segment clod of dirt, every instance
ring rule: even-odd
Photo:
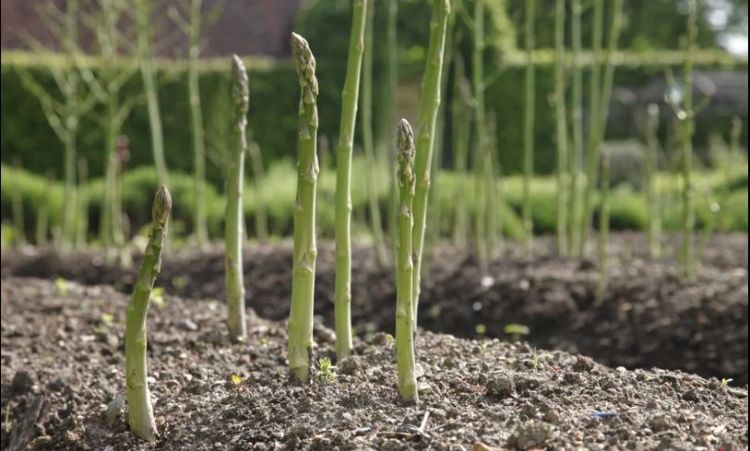
[[[11,386],[13,390],[17,393],[22,394],[32,389],[34,382],[33,378],[29,372],[25,370],[18,370],[15,374],[12,380]]]
[[[356,356],[348,356],[337,363],[337,368],[339,373],[345,375],[353,375],[357,373],[361,368],[361,364],[360,359]]]
[[[486,385],[488,396],[504,399],[513,396],[515,392],[515,385],[513,379],[504,375],[497,375],[499,376],[490,377]]]
[[[546,443],[554,438],[556,433],[553,426],[544,422],[536,420],[531,420],[518,426],[511,437],[510,441],[511,445],[524,450],[543,447]]]

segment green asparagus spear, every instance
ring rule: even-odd
[[[346,357],[351,351],[352,340],[350,307],[351,298],[351,173],[353,144],[364,44],[365,21],[368,0],[355,0],[353,6],[352,21],[346,79],[342,95],[342,108],[337,159],[336,210],[336,232],[335,311],[336,345],[336,354],[339,359]]]
[[[126,369],[126,381],[129,425],[132,431],[148,441],[155,441],[157,434],[147,380],[147,316],[151,291],[161,266],[161,254],[167,232],[168,219],[171,210],[172,202],[169,191],[162,185],[156,193],[152,207],[152,226],[150,236],[143,260],[127,310],[125,337]]]
[[[399,125],[397,140],[397,159],[398,163],[397,176],[400,198],[398,225],[399,239],[397,245],[397,297],[396,320],[396,341],[398,386],[401,397],[405,401],[418,401],[418,395],[415,371],[416,364],[414,349],[414,333],[415,327],[413,277],[414,268],[412,258],[412,233],[413,223],[412,208],[415,192],[414,157],[415,153],[412,128],[406,119],[402,119]]]
[[[227,324],[231,340],[236,342],[243,341],[246,335],[244,295],[242,248],[244,240],[243,221],[244,158],[247,145],[246,135],[247,113],[249,106],[249,88],[247,72],[241,59],[235,54],[232,59],[231,96],[233,106],[232,129],[233,140],[231,149],[227,156],[226,168],[227,182],[227,200],[225,216],[225,281],[228,311]]]
[[[318,83],[315,73],[316,62],[307,41],[293,32],[292,37],[292,52],[297,69],[301,93],[299,113],[298,164],[297,194],[294,215],[294,238],[292,296],[290,316],[288,326],[288,357],[290,368],[296,378],[303,383],[308,382],[312,348],[315,266],[317,254],[315,228],[316,198],[316,188],[319,169],[317,154],[317,142],[318,116],[316,100],[318,93]]]

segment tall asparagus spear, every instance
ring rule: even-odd
[[[232,59],[231,86],[231,98],[233,110],[232,125],[232,145],[227,157],[226,168],[227,183],[226,181],[227,199],[225,218],[225,281],[228,311],[227,324],[231,340],[236,342],[244,340],[246,335],[245,317],[242,249],[244,240],[243,223],[244,158],[247,147],[246,133],[247,113],[249,106],[249,88],[247,72],[241,59],[235,54]]]
[[[416,364],[414,349],[414,331],[416,327],[414,309],[413,273],[414,269],[412,257],[412,232],[413,224],[412,207],[415,193],[414,158],[415,153],[412,128],[406,119],[402,119],[399,124],[397,139],[397,158],[398,162],[397,179],[399,187],[400,201],[398,224],[399,239],[397,245],[397,297],[396,320],[396,343],[398,384],[400,395],[404,401],[418,401],[418,394],[415,370]]]
[[[567,255],[569,251],[568,240],[568,197],[569,174],[568,169],[568,136],[565,99],[565,0],[556,0],[555,39],[555,90],[554,95],[555,103],[557,142],[557,243],[558,254]]]
[[[429,46],[427,56],[420,103],[419,132],[416,148],[415,165],[416,184],[413,211],[415,219],[413,231],[414,261],[415,268],[413,273],[414,281],[413,285],[415,322],[419,296],[420,274],[426,225],[427,205],[430,182],[430,170],[434,145],[435,128],[441,97],[441,82],[448,18],[450,14],[450,0],[434,0]]]
[[[691,174],[692,170],[694,123],[693,90],[694,50],[697,31],[697,0],[689,0],[688,5],[689,11],[688,16],[683,85],[684,89],[683,108],[678,117],[682,124],[682,167],[683,189],[682,233],[681,266],[682,274],[691,281],[695,276],[694,232],[695,221],[694,204],[694,189]]]
[[[598,251],[598,262],[599,276],[596,297],[597,304],[603,302],[609,283],[609,267],[608,246],[609,232],[610,210],[609,204],[610,184],[610,165],[609,154],[606,149],[600,147],[600,153],[601,168],[600,179],[601,201],[599,222]]]
[[[647,231],[649,257],[653,259],[659,258],[661,251],[660,243],[661,227],[659,194],[656,182],[656,178],[658,163],[657,153],[658,151],[658,138],[657,134],[659,126],[660,114],[660,110],[658,104],[650,104],[647,111],[646,138],[646,148],[645,169],[644,173],[648,207],[649,214],[648,219],[648,233]]]
[[[307,41],[297,33],[292,33],[292,53],[297,69],[301,93],[299,106],[298,171],[296,204],[294,214],[294,235],[292,297],[290,316],[288,326],[288,358],[291,371],[300,382],[306,383],[308,379],[312,348],[315,266],[317,254],[315,229],[316,189],[319,167],[317,153],[318,114],[316,100],[318,93],[318,82],[315,74],[316,62]]]
[[[581,23],[582,7],[581,0],[572,0],[571,10],[572,10],[571,30],[573,53],[573,71],[571,108],[572,112],[572,153],[569,157],[570,172],[569,209],[569,224],[568,231],[570,235],[569,244],[572,251],[580,253],[581,248],[579,244],[580,238],[579,228],[582,224],[579,205],[580,199],[579,182],[583,149],[582,108],[582,88],[583,80],[581,66],[582,43],[581,32]]]
[[[532,57],[535,44],[534,28],[536,0],[526,0],[526,11],[525,32],[527,60],[525,78],[524,143],[524,156],[523,201],[522,216],[524,228],[525,246],[526,253],[530,256],[533,244],[533,226],[531,198],[531,179],[533,175],[534,157],[534,128],[535,106],[535,69]]]
[[[351,351],[352,340],[350,307],[351,301],[351,174],[353,142],[364,45],[366,16],[368,0],[356,0],[353,4],[352,21],[346,79],[342,95],[342,108],[337,158],[336,211],[335,234],[336,238],[335,315],[336,343],[336,354],[339,359],[346,357]]]
[[[147,380],[147,316],[151,291],[161,267],[161,252],[167,232],[167,228],[172,202],[169,192],[163,184],[156,193],[152,206],[152,223],[150,236],[143,260],[127,310],[125,337],[126,369],[126,382],[129,425],[132,431],[148,441],[154,441],[157,434]]]
[[[597,137],[601,125],[601,88],[602,80],[601,71],[602,45],[604,22],[604,5],[603,0],[593,0],[593,18],[591,50],[592,56],[590,79],[589,107],[588,114],[588,132],[585,161],[585,176],[582,180],[583,191],[581,235],[578,241],[579,247],[577,251],[581,255],[585,252],[586,244],[588,239],[592,221],[591,216],[593,197],[596,185],[596,170],[597,164],[600,160]]]

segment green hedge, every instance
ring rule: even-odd
[[[49,196],[51,223],[59,223],[63,202],[62,186],[26,171],[2,166],[1,177],[2,220],[5,225],[11,225],[11,197],[13,193],[20,196],[24,205],[26,236],[32,237],[36,218],[45,196]],[[295,198],[295,171],[291,162],[283,161],[270,168],[262,192],[272,233],[284,236],[291,234],[293,209]],[[434,220],[430,226],[439,228],[442,236],[450,236],[453,225],[453,211],[456,201],[466,202],[471,212],[477,207],[473,190],[475,184],[470,179],[466,190],[462,189],[455,174],[443,172],[438,175],[432,200],[431,218],[440,217],[439,225]],[[148,222],[149,206],[157,181],[153,168],[143,167],[126,173],[123,184],[123,206],[131,222],[131,230],[138,231]],[[647,221],[647,207],[642,194],[622,186],[613,190],[611,201],[611,224],[613,230],[643,230]],[[532,211],[536,232],[542,234],[554,233],[556,218],[555,182],[551,177],[538,177],[533,182]],[[181,236],[191,232],[194,207],[193,180],[187,175],[175,173],[171,180],[174,201],[173,228]],[[695,179],[698,228],[704,228],[715,223],[718,215],[710,210],[724,182],[719,173],[697,173]],[[523,232],[519,219],[522,197],[521,178],[509,177],[502,184],[504,202],[498,207],[506,237],[520,238]],[[335,178],[334,172],[323,167],[319,181],[318,224],[320,235],[325,238],[333,238]],[[676,176],[661,174],[659,181],[663,195],[663,221],[666,230],[679,230],[681,211]],[[747,186],[733,186],[728,205],[722,206],[728,216],[728,230],[747,232],[748,228],[748,211]],[[212,236],[221,237],[225,198],[210,186],[207,191],[209,231]],[[367,211],[368,199],[365,184],[355,184],[353,188],[354,234],[361,237],[369,232],[363,220]],[[356,159],[353,166],[355,180],[367,174],[378,179],[380,205],[385,212],[388,195],[386,170],[367,168],[362,159]],[[101,208],[103,183],[98,178],[85,187],[90,200],[90,238],[95,238]],[[249,184],[246,188],[245,205],[246,223],[252,236],[260,197],[255,187]]]

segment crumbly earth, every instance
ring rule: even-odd
[[[249,321],[249,338],[245,344],[231,344],[224,332],[224,305],[218,302],[187,300],[167,294],[149,313],[149,363],[159,441],[152,445],[143,443],[126,429],[123,401],[123,327],[127,296],[107,286],[89,286],[28,278],[2,277],[2,449],[133,449],[332,450],[367,449],[390,450],[413,449],[457,450],[518,449],[747,449],[748,391],[720,381],[674,371],[610,369],[581,356],[492,339],[470,340],[422,331],[417,341],[422,402],[417,406],[403,405],[396,396],[393,340],[381,332],[355,344],[354,355],[328,371],[315,370],[314,381],[302,387],[289,378],[285,362],[285,324],[252,317]],[[331,356],[333,333],[319,324],[316,328],[316,357]],[[242,376],[242,383],[234,384],[230,375]]]
[[[483,275],[471,254],[465,250],[439,246],[429,260],[430,270],[424,275],[418,324],[427,330],[469,338],[487,337],[509,339],[505,326],[516,323],[528,327],[527,341],[536,347],[580,353],[612,367],[678,369],[708,377],[733,378],[739,385],[748,383],[748,246],[746,234],[717,235],[702,246],[703,264],[694,283],[685,282],[676,274],[673,254],[679,243],[679,236],[666,243],[664,258],[655,262],[646,258],[644,238],[637,234],[619,234],[611,237],[611,286],[601,304],[596,302],[597,271],[593,261],[553,257],[553,240],[537,240],[538,252],[532,260],[519,255],[512,245],[490,265],[488,274]],[[57,255],[46,252],[3,251],[2,274],[48,278],[60,277],[88,284],[111,284],[129,294],[135,277],[135,268],[126,270],[106,261],[101,253],[91,252]],[[291,246],[287,243],[248,246],[245,256],[246,303],[265,319],[280,320],[287,318],[290,295]],[[378,331],[394,331],[395,287],[392,268],[378,266],[370,249],[360,247],[354,251],[352,312],[354,327],[360,334]],[[158,282],[167,292],[188,298],[223,299],[224,260],[221,248],[216,247],[203,251],[180,249],[167,256]],[[335,255],[332,244],[320,244],[316,282],[316,312],[329,327],[333,327],[333,310]]]

